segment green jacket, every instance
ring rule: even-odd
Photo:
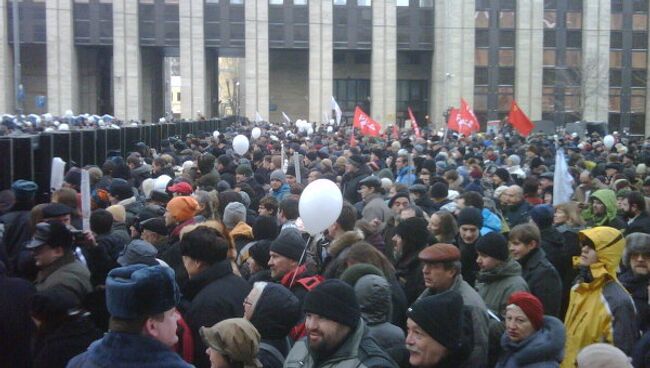
[[[286,358],[284,365],[285,368],[372,368],[376,367],[397,368],[397,364],[389,357],[387,353],[380,349],[373,339],[367,336],[367,327],[361,318],[358,327],[350,333],[346,340],[336,352],[326,359],[321,360],[317,360],[314,355],[309,349],[306,338],[304,338],[296,342]]]
[[[35,284],[37,291],[41,291],[56,287],[61,287],[66,289],[74,294],[79,302],[82,302],[87,294],[93,290],[90,280],[90,272],[81,262],[77,261],[72,253],[67,253],[45,268],[39,271]]]
[[[479,294],[485,302],[488,308],[498,315],[503,315],[509,298],[512,293],[519,291],[529,291],[528,285],[521,275],[522,271],[520,264],[515,260],[510,258],[507,262],[491,270],[484,271],[480,271],[477,276],[477,283],[476,288]]]

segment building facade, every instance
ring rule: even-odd
[[[282,111],[295,119],[304,118],[319,122],[331,117],[331,96],[335,97],[344,112],[351,115],[357,104],[383,124],[406,118],[409,106],[420,120],[426,115],[440,127],[445,112],[464,98],[473,108],[482,124],[505,117],[513,98],[533,120],[609,122],[610,129],[650,135],[648,56],[649,31],[648,0],[20,0],[20,38],[25,112],[62,114],[67,110],[100,114],[109,113],[124,119],[155,120],[164,115],[168,97],[180,98],[181,117],[212,116],[229,110],[254,119],[256,112],[273,121],[280,121]],[[13,22],[11,0],[0,0],[0,99],[0,110],[13,112]],[[180,91],[170,92],[165,58],[179,58]]]

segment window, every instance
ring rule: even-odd
[[[294,0],[293,3],[295,5],[308,5],[308,0]]]
[[[432,8],[434,5],[434,0],[420,0],[419,2],[419,6],[423,8]]]
[[[347,5],[347,0],[334,0],[333,3],[333,5]]]
[[[396,0],[396,6],[399,7],[409,7],[410,3],[410,1],[408,0]]]
[[[233,5],[242,5],[244,4],[244,0],[230,0],[230,4]]]
[[[360,6],[370,7],[371,6],[372,0],[357,0],[357,5]]]
[[[284,0],[269,0],[269,4],[272,5],[282,5],[284,4]]]

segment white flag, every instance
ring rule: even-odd
[[[82,227],[83,231],[90,231],[91,200],[91,196],[89,174],[85,169],[81,171],[81,198],[82,220]]]
[[[61,188],[64,181],[65,161],[58,157],[52,158],[51,172],[50,183],[50,187],[51,193]]]
[[[264,121],[264,120],[259,112],[256,112],[255,121],[256,123],[260,123]]]
[[[566,163],[563,149],[559,148],[556,153],[553,189],[553,206],[569,202],[573,193],[573,178],[569,173],[567,163]]]
[[[334,110],[336,115],[336,119],[337,125],[340,125],[341,117],[342,116],[342,112],[337,102],[336,101],[332,95],[331,99],[332,105],[332,110]]]
[[[284,119],[288,124],[289,122],[290,124],[291,120],[287,114],[283,111],[282,110],[282,115]]]

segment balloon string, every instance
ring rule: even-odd
[[[307,241],[306,247],[305,248],[302,253],[298,263],[298,267],[299,266],[303,263],[307,250],[307,249],[312,238],[312,236],[310,235]],[[291,281],[289,285],[289,290],[293,286],[295,279],[297,275],[297,268],[293,275]]]

